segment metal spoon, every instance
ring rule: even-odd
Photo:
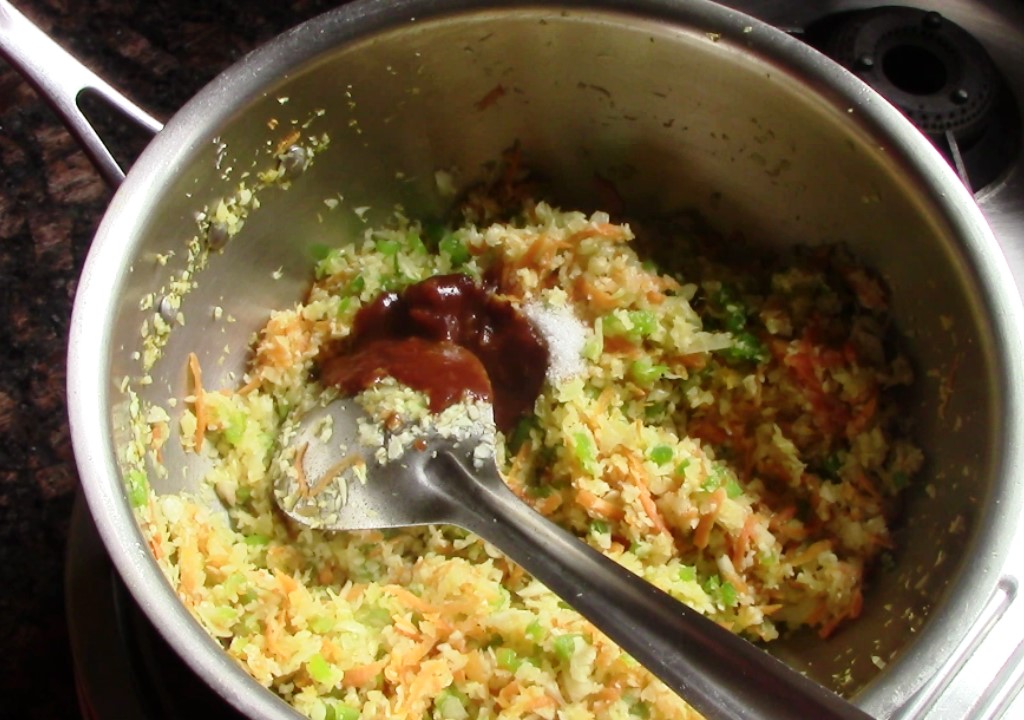
[[[516,497],[501,479],[489,448],[493,448],[493,426],[482,419],[468,435],[457,441],[432,432],[420,438],[397,459],[382,465],[360,454],[358,422],[367,415],[354,400],[339,399],[305,415],[279,455],[281,467],[296,469],[279,473],[274,492],[283,511],[302,525],[329,530],[368,530],[431,524],[452,524],[473,532],[493,544],[563,599],[710,720],[760,719],[798,720],[835,718],[861,720],[871,716],[747,641],[727,631],[556,526]]]

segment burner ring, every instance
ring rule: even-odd
[[[999,93],[999,80],[996,68],[980,43],[956,24],[945,20],[939,13],[903,7],[885,7],[851,15],[831,38],[827,52],[899,108],[923,131],[937,138],[951,132],[959,144],[969,144],[982,133]]]

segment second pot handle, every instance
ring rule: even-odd
[[[50,103],[79,142],[108,184],[117,187],[126,175],[79,106],[78,99],[83,91],[93,91],[128,120],[153,134],[159,133],[163,124],[137,106],[60,46],[5,0],[0,0],[0,52]]]

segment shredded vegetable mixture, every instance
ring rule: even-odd
[[[254,677],[314,720],[368,718],[687,718],[697,714],[557,597],[480,539],[453,527],[432,527],[393,532],[325,533],[297,527],[275,511],[268,472],[281,423],[312,406],[323,390],[313,378],[318,350],[348,333],[356,310],[380,294],[441,273],[500,274],[500,291],[510,299],[575,317],[583,345],[572,371],[549,376],[532,414],[498,442],[499,465],[508,484],[523,500],[597,549],[722,625],[753,640],[771,641],[783,630],[807,627],[825,637],[860,613],[865,574],[891,543],[889,526],[898,492],[916,473],[922,458],[899,425],[893,390],[911,381],[908,363],[888,350],[885,288],[836,248],[821,248],[733,263],[683,224],[634,232],[601,213],[586,215],[531,204],[511,222],[428,229],[407,221],[322,253],[305,302],[274,313],[259,336],[248,375],[240,388],[205,388],[197,358],[189,364],[195,384],[179,426],[181,443],[212,461],[207,480],[227,509],[226,517],[187,495],[140,497],[138,510],[154,553],[190,611]],[[424,396],[388,381],[370,391],[410,418],[425,411]]]

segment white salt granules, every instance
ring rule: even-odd
[[[522,311],[546,340],[549,351],[549,363],[546,374],[548,381],[553,385],[580,373],[585,369],[581,355],[586,339],[586,329],[569,308],[547,306],[537,302],[529,302],[522,307]]]

